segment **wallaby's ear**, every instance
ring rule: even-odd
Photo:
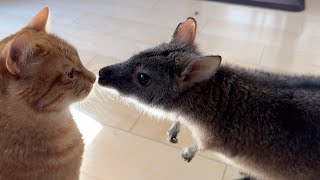
[[[37,31],[46,31],[46,26],[49,14],[49,9],[47,5],[45,8],[44,8],[35,15],[31,20],[26,27],[29,28],[33,29]]]
[[[179,89],[184,89],[192,86],[196,83],[197,83],[210,79],[217,70],[219,67],[221,63],[221,56],[204,56],[191,61],[183,71],[180,77],[179,77],[175,80],[174,89],[178,90]]]
[[[172,41],[176,41],[184,43],[188,45],[193,45],[194,43],[196,32],[197,24],[195,19],[191,17],[190,16],[187,20],[181,23],[177,26],[175,31],[173,35]]]
[[[21,71],[21,69],[26,63],[28,54],[32,51],[32,38],[30,34],[26,32],[20,34],[13,40],[6,45],[1,54],[1,55],[6,61],[6,66],[9,72],[14,75],[19,75]]]

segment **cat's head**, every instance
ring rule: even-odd
[[[168,43],[164,43],[156,47],[141,52],[133,56],[125,62],[105,67],[100,70],[99,75],[99,84],[103,86],[114,88],[122,94],[128,96],[133,97],[141,101],[150,105],[159,106],[174,101],[181,93],[199,83],[207,80],[213,76],[220,64],[221,60],[221,56],[203,56],[198,52],[194,43],[197,25],[195,20],[193,18],[189,18],[178,25],[173,35],[172,40]]]
[[[91,90],[92,86],[95,81],[95,75],[84,67],[81,62],[76,49],[71,45],[56,36],[46,32],[46,27],[49,10],[47,6],[34,16],[27,26],[16,33],[6,38],[0,42],[0,69],[2,84],[6,84],[6,89],[2,92],[8,94],[12,100],[18,100],[29,105],[36,110],[41,111],[53,111],[61,109],[76,101],[80,100],[87,96]]]

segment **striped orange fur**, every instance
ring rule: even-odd
[[[28,25],[16,33],[0,41],[0,158],[0,180],[78,180],[84,146],[82,137],[69,111],[69,105],[86,97],[89,93],[95,80],[95,75],[84,67],[80,60],[76,49],[66,42],[54,35],[50,34],[45,31],[49,11],[48,6],[39,12],[36,16],[32,18]]]

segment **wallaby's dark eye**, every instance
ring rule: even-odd
[[[70,79],[74,78],[74,70],[72,69],[67,75]]]
[[[166,57],[170,55],[169,54],[172,52],[168,51],[165,51],[161,54]]]
[[[150,83],[151,78],[146,74],[144,73],[139,73],[138,76],[139,83],[144,86],[148,86]]]

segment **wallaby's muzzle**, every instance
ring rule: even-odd
[[[99,73],[99,77],[98,82],[100,85],[107,85],[111,83],[112,79],[116,78],[114,77],[113,68],[114,70],[113,66],[108,66],[106,67],[105,67],[101,69],[100,69]]]
[[[128,73],[128,69],[126,65],[126,63],[119,63],[117,64],[116,64],[104,67],[105,68],[100,69],[98,83],[103,86],[109,86],[113,87],[117,89],[122,89],[123,87],[122,83],[127,84],[128,84],[128,81],[131,81],[130,77],[130,73]]]

